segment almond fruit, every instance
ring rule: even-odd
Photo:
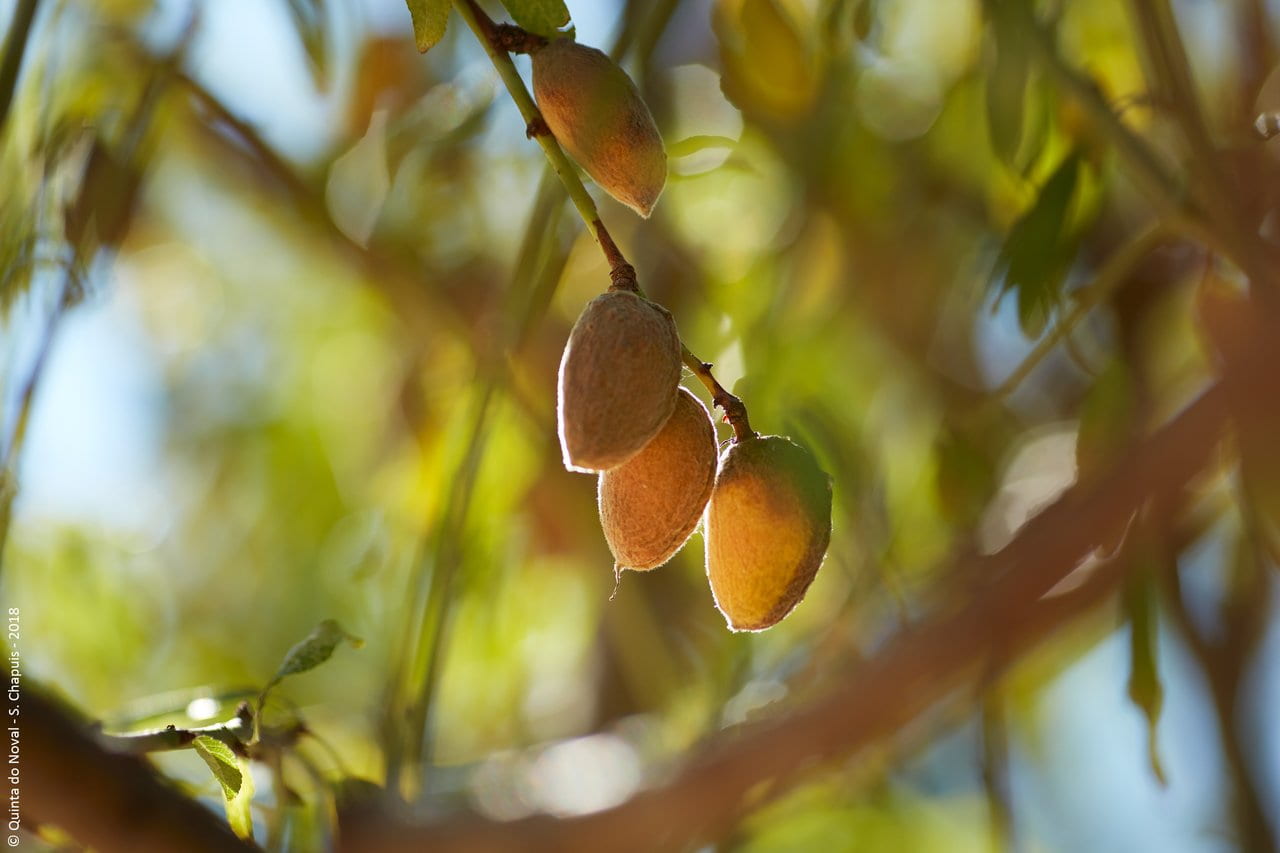
[[[590,472],[610,470],[636,455],[660,431],[675,407],[681,368],[681,345],[672,316],[663,308],[627,290],[605,292],[588,304],[572,329],[561,360],[558,387],[558,428],[564,463],[569,470]]]
[[[623,464],[598,476],[598,507],[605,536],[619,569],[648,570],[664,564],[683,546],[695,528],[707,504],[716,474],[717,448],[714,426],[705,405],[686,389],[680,387],[674,411],[659,433],[635,456]]]
[[[660,134],[648,108],[628,75],[603,52],[566,38],[556,38],[532,54],[533,92],[543,119],[559,143],[606,192],[647,218],[663,189],[667,174],[667,159]]]
[[[705,516],[706,570],[716,605],[733,631],[759,631],[778,623],[803,597],[823,559],[830,540],[832,498],[830,480],[807,451],[782,436],[756,436],[733,442],[720,457],[719,469]]]

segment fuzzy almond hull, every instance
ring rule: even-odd
[[[734,443],[724,452],[705,518],[706,570],[716,605],[733,631],[757,631],[767,629],[785,617],[803,598],[825,556],[831,533],[831,482],[809,453],[782,436],[751,437]]]
[[[689,391],[681,387],[673,413],[659,433],[638,454],[625,463],[600,475],[598,486],[598,507],[605,537],[619,569],[648,570],[664,564],[681,549],[695,529],[710,497],[717,466],[717,447],[714,426],[706,407]]]
[[[681,368],[681,345],[674,322],[667,310],[627,291],[611,291],[596,298],[585,308],[572,329],[561,360],[558,385],[558,429],[565,467],[571,470],[587,472],[605,471],[619,466],[637,454],[660,431],[674,409]]]

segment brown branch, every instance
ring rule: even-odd
[[[257,850],[256,846],[235,837],[225,821],[161,780],[146,763],[134,756],[113,753],[102,746],[89,727],[79,721],[57,702],[28,687],[22,695],[18,723],[21,733],[21,808],[25,820],[60,827],[81,843],[100,851],[129,851],[133,853],[169,853],[180,850],[194,853]]]
[[[793,783],[815,764],[841,756],[852,757],[893,736],[962,688],[989,678],[995,666],[1008,664],[1090,604],[1112,593],[1122,573],[1113,560],[1085,584],[1090,594],[1040,599],[1151,497],[1178,493],[1209,462],[1229,419],[1224,393],[1216,384],[1172,421],[1133,449],[1110,475],[1090,485],[1078,485],[1026,525],[1006,548],[994,555],[959,558],[948,568],[945,577],[993,578],[956,609],[946,596],[930,618],[890,642],[876,656],[856,665],[830,694],[780,721],[741,728],[667,784],[642,793],[616,808],[585,817],[559,820],[543,816],[503,824],[467,818],[418,827],[386,814],[344,821],[343,850],[405,850],[468,851],[597,850],[607,838],[609,849],[621,851],[691,846],[696,841],[721,836],[741,812],[749,792],[767,781],[778,787]]]

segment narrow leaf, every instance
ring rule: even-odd
[[[699,153],[706,150],[717,149],[733,149],[737,147],[738,141],[731,137],[712,135],[694,135],[667,145],[667,153],[669,158],[676,159]]]
[[[1023,136],[1024,110],[1030,66],[1030,59],[1024,38],[1020,36],[1008,10],[1001,4],[996,4],[992,17],[996,53],[993,67],[986,79],[986,106],[988,130],[993,151],[1006,165],[1014,166]]]
[[[1125,588],[1124,604],[1130,627],[1130,673],[1128,685],[1129,697],[1143,714],[1147,724],[1147,747],[1149,763],[1155,777],[1162,786],[1167,785],[1167,778],[1158,752],[1157,733],[1163,702],[1163,690],[1158,671],[1157,654],[1157,631],[1154,583],[1147,573],[1136,566]]]
[[[563,0],[501,0],[516,23],[523,28],[537,34],[550,37],[569,22],[570,14]]]
[[[206,763],[221,786],[226,801],[230,802],[238,793],[242,787],[243,777],[237,757],[227,744],[215,738],[205,735],[196,736],[192,743],[194,750]]]
[[[1061,285],[1075,252],[1075,240],[1068,230],[1069,216],[1076,189],[1080,166],[1080,155],[1072,152],[1059,166],[1042,187],[1035,203],[1012,227],[997,261],[993,283],[1003,277],[999,297],[1013,290],[1017,293],[1019,319],[1023,333],[1032,338],[1040,335],[1058,301]]]
[[[451,5],[450,0],[406,0],[411,15],[418,51],[425,53],[443,38]]]

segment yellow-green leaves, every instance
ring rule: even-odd
[[[1068,155],[1044,184],[1034,204],[1012,227],[1000,253],[993,282],[999,282],[998,299],[1010,291],[1016,292],[1019,323],[1027,337],[1037,338],[1044,329],[1059,299],[1062,283],[1075,255],[1078,234],[1071,220],[1082,158],[1077,152]]]
[[[419,51],[425,53],[442,39],[446,31],[447,20],[451,6],[450,0],[406,0],[412,20],[416,44]]]
[[[232,830],[241,838],[252,838],[252,820],[250,807],[254,792],[252,776],[246,760],[236,755],[226,743],[208,735],[200,735],[195,738],[192,744],[195,751],[207,764],[222,790],[227,817]]]
[[[570,22],[569,12],[563,0],[503,0],[503,4],[517,24],[524,29],[542,36],[551,37]],[[452,5],[451,0],[405,0],[411,15],[418,50],[425,53],[442,39],[446,31],[448,15]]]
[[[713,21],[720,44],[720,57],[724,68],[723,85],[726,96],[737,106],[746,112],[776,120],[793,119],[807,112],[814,102],[818,72],[816,57],[795,23],[776,0],[725,0],[717,6]]]
[[[550,37],[569,22],[570,17],[569,12],[563,0],[502,0],[503,4],[518,25],[525,29],[543,36]]]
[[[319,623],[315,629],[304,639],[290,648],[273,678],[264,689],[264,694],[287,676],[307,671],[316,667],[328,660],[339,644],[346,641],[356,648],[363,646],[363,640],[347,632],[333,619],[326,619]]]

